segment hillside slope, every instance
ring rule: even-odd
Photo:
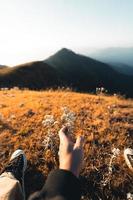
[[[130,66],[125,64],[117,63],[110,63],[111,67],[112,67],[119,72],[127,75],[133,76],[133,67]]]
[[[45,62],[56,69],[57,70],[61,80],[65,80],[64,81],[68,87],[69,86],[76,88],[79,91],[94,91],[96,87],[102,87],[106,88],[109,92],[110,93],[118,93],[125,94],[128,96],[133,97],[133,91],[131,87],[133,83],[133,76],[123,75],[125,74],[120,73],[114,69],[114,68],[109,65],[94,59],[78,54],[77,54],[70,50],[65,48],[63,48],[55,54],[44,61]]]
[[[85,139],[84,150],[84,162],[80,178],[82,185],[83,193],[82,198],[83,200],[112,199],[116,200],[117,199],[125,200],[128,192],[133,193],[133,183],[132,185],[133,176],[128,169],[123,158],[123,150],[127,147],[133,147],[133,101],[121,99],[116,96],[98,96],[67,91],[51,91],[53,90],[39,92],[13,89],[9,90],[0,91],[0,170],[7,162],[12,152],[18,148],[24,149],[28,160],[28,168],[26,174],[26,188],[27,196],[31,193],[41,188],[49,172],[58,167],[58,143],[59,145],[58,131],[63,125],[69,122],[74,130],[71,134],[73,138],[80,134],[84,135]],[[120,150],[120,154],[115,157],[111,165],[112,171],[110,176],[109,173],[109,164],[115,147]]]
[[[103,87],[111,94],[115,93],[119,93],[127,96],[128,97],[133,97],[133,91],[132,87],[133,83],[133,76],[129,76],[118,72],[109,65],[106,64],[85,56],[77,54],[70,50],[65,48],[63,48],[55,54],[47,59],[43,61],[39,61],[28,63],[23,64],[18,66],[4,68],[0,70],[0,88],[5,87],[11,88],[15,86],[22,88],[37,89],[55,88],[62,87],[70,87],[77,91],[84,92],[95,92],[96,88]]]
[[[47,64],[40,61],[36,61],[36,62],[27,63],[13,67],[11,68],[12,67],[5,68],[0,70],[0,87],[6,87],[11,88],[15,86],[22,88],[39,89],[44,89],[52,87],[53,88],[57,86],[55,85],[59,85],[58,74],[57,76],[56,70]]]

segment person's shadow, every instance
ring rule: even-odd
[[[127,199],[127,194],[130,190],[131,194],[133,192],[132,177],[127,177],[127,180],[118,185],[119,186],[114,187],[113,185],[107,184],[106,186],[102,187],[101,187],[100,183],[102,176],[97,172],[92,170],[87,177],[83,175],[81,177],[80,175],[80,180],[82,188],[82,195],[85,197],[82,199],[87,200],[89,199],[94,200],[101,200],[99,199],[106,200],[123,200]],[[117,179],[117,176],[116,177]]]
[[[37,191],[41,190],[45,182],[46,178],[42,173],[42,172],[38,170],[35,166],[28,164],[28,167],[25,174],[25,186],[26,198],[27,200],[29,196],[33,193]]]

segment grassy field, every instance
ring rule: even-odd
[[[69,124],[71,127],[71,134],[74,140],[77,134],[81,134],[85,136],[84,153],[84,161],[80,177],[83,189],[82,200],[100,199],[118,199],[122,200],[127,199],[127,193],[133,193],[133,176],[127,167],[123,157],[123,150],[128,147],[133,147],[133,101],[116,96],[97,95],[85,94],[65,90],[51,91],[36,91],[12,89],[8,90],[0,91],[0,170],[7,163],[10,156],[15,149],[21,148],[25,151],[28,161],[28,167],[25,175],[27,196],[42,187],[46,179],[49,172],[53,169],[58,168],[58,146],[59,144],[58,131],[62,126],[64,124]]]

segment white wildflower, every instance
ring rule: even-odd
[[[101,92],[104,92],[105,89],[102,87],[101,88]]]
[[[15,90],[19,90],[19,87],[15,86],[11,89]]]
[[[120,153],[120,149],[116,148],[114,148],[112,149],[113,157],[117,157]]]
[[[109,92],[103,87],[99,88],[96,88],[96,94],[101,94]]]
[[[57,147],[54,141],[54,138],[56,141],[56,137],[54,133],[49,130],[48,131],[48,132],[44,139],[42,143],[44,145],[44,149],[46,150],[50,149],[53,153],[57,152]]]
[[[127,200],[133,200],[133,194],[129,193],[127,193]]]
[[[73,132],[75,120],[76,120],[76,116],[74,112],[70,111],[67,107],[62,107],[63,113],[61,117],[61,120],[62,124],[68,127],[68,132],[71,133]]]
[[[54,116],[52,115],[46,115],[45,114],[44,119],[42,122],[43,125],[48,127],[54,125],[55,121]]]
[[[75,113],[71,111],[66,107],[62,107],[63,112],[64,112],[62,116],[61,117],[61,121],[63,122],[70,123],[74,123],[76,119],[76,117]]]
[[[112,151],[113,155],[111,157],[109,165],[109,173],[112,173],[112,165],[114,158],[115,158],[120,154],[120,150],[117,148],[113,148]]]
[[[4,87],[6,88],[1,88],[2,91],[6,91],[10,88]]]
[[[57,151],[57,146],[55,142],[56,141],[58,141],[58,136],[53,133],[52,130],[53,126],[56,126],[54,125],[59,124],[59,121],[55,120],[54,116],[52,115],[45,115],[43,120],[42,123],[44,126],[48,128],[48,132],[44,139],[42,143],[43,143],[45,150],[49,149],[54,153],[58,152]],[[74,123],[76,119],[76,117],[75,113],[71,111],[66,107],[62,107],[63,113],[61,117],[62,126],[63,125],[64,125],[68,127],[68,131],[70,134],[73,133]]]
[[[112,176],[113,170],[113,163],[115,158],[120,154],[120,150],[117,148],[113,148],[112,151],[112,155],[110,159],[109,165],[108,166],[108,170],[107,174],[106,174],[101,182],[102,185],[105,186],[108,184]]]
[[[109,106],[107,106],[108,109],[112,109],[111,108],[110,104]]]

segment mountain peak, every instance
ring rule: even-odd
[[[63,48],[59,50],[56,54],[65,55],[75,55],[75,54],[72,50],[65,48]]]
[[[66,48],[63,48],[61,49],[51,56],[45,60],[43,61],[47,63],[48,62],[49,64],[49,61],[47,60],[51,59],[55,59],[59,58],[63,59],[68,58],[66,59],[71,58],[72,58],[76,56],[77,56],[77,54],[71,50]]]
[[[74,52],[72,50],[65,48],[63,48],[59,51],[68,52]]]

